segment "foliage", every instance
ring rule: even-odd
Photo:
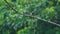
[[[55,22],[58,24],[60,24],[60,0],[0,0],[0,34],[60,34],[60,27],[55,24],[55,25],[51,23],[49,23],[49,21],[56,23]],[[35,16],[41,18],[41,19],[40,21],[39,19],[32,17]],[[8,5],[6,2],[6,1],[9,3]],[[27,16],[24,14],[29,14]],[[43,19],[45,19],[45,21],[42,20]],[[46,20],[48,21],[47,23]],[[30,16],[31,15],[33,16]]]

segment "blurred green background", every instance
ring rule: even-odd
[[[56,25],[54,25],[48,22],[44,22],[43,20],[36,19],[31,17],[33,17],[25,16],[25,15],[21,15],[21,14],[19,14],[19,13],[28,14],[28,15],[33,15],[41,18],[41,19],[45,19],[49,21],[56,22],[56,23],[60,24],[60,0],[0,0],[0,34],[60,34],[60,27]],[[15,11],[14,11],[15,8]],[[17,9],[17,12],[16,12]],[[6,2],[7,1],[7,2]],[[18,13],[17,13],[18,12]]]

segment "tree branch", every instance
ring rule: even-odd
[[[60,27],[60,24],[53,22],[43,19],[42,18],[31,15],[25,14],[21,14],[20,12],[20,14],[25,16],[30,17],[41,20],[45,22],[47,22],[55,25]],[[5,2],[9,7],[10,8],[17,13],[19,12],[11,6],[6,0],[4,0]]]

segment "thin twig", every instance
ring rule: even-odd
[[[15,10],[15,8],[14,8],[10,5],[11,4],[6,1],[8,0],[4,0],[8,7],[15,11],[16,14],[17,12],[19,11]]]

